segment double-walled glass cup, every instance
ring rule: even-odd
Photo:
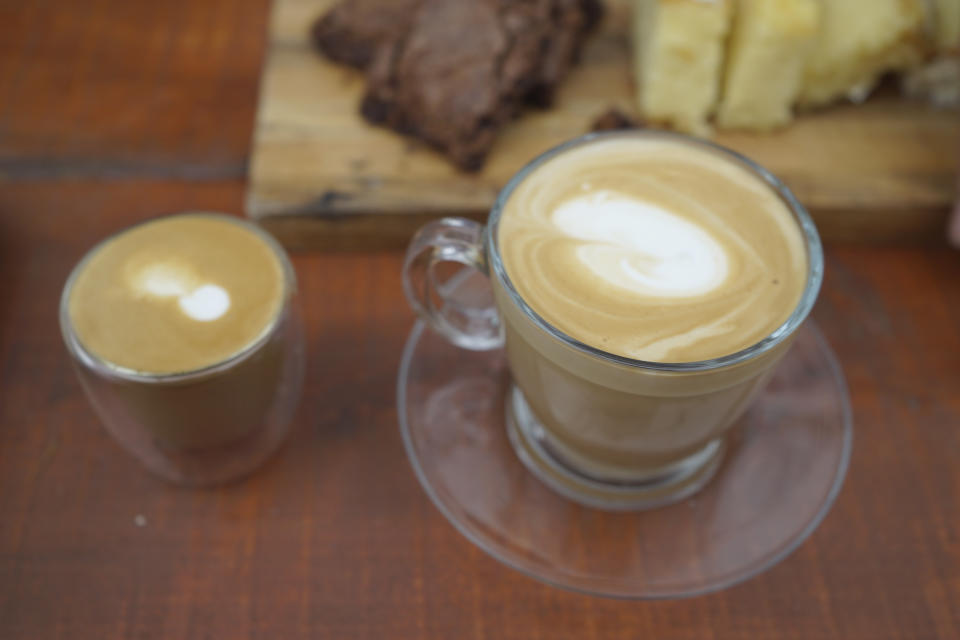
[[[502,189],[485,226],[466,219],[448,218],[428,224],[417,233],[409,247],[404,268],[404,287],[411,305],[430,326],[459,347],[480,350],[504,347],[513,381],[507,400],[507,430],[515,451],[526,466],[551,488],[581,503],[607,509],[642,509],[675,502],[696,492],[710,480],[723,457],[729,433],[764,384],[813,306],[822,282],[823,256],[819,236],[809,215],[782,182],[744,156],[710,143],[667,132],[636,131],[588,135],[558,146],[530,162]],[[505,206],[517,186],[549,160],[594,142],[620,136],[655,137],[674,144],[700,146],[752,172],[787,205],[804,239],[808,268],[803,293],[788,319],[762,340],[738,352],[705,361],[677,363],[649,362],[612,354],[583,343],[548,323],[523,299],[505,269],[499,247],[499,225]],[[438,265],[446,262],[461,263],[488,276],[493,290],[489,302],[458,300],[454,281],[440,282]]]
[[[244,227],[269,247],[283,271],[283,296],[280,310],[256,340],[224,360],[199,369],[172,374],[150,374],[123,368],[90,352],[79,338],[70,317],[69,304],[75,281],[97,251],[117,236],[111,236],[95,247],[76,265],[63,290],[59,314],[62,334],[81,384],[99,417],[112,436],[150,470],[172,482],[193,486],[210,486],[234,480],[251,473],[279,448],[286,436],[301,392],[305,358],[303,332],[297,297],[296,275],[286,254],[274,238],[256,226],[232,216],[213,214],[188,214],[210,217]]]

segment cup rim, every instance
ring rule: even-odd
[[[61,294],[59,306],[59,320],[62,336],[70,354],[79,363],[105,377],[146,384],[175,384],[203,379],[232,368],[250,357],[272,338],[288,312],[287,307],[297,288],[296,275],[289,257],[276,239],[258,225],[234,215],[205,211],[184,211],[176,213],[154,216],[117,230],[99,241],[85,253],[70,272]],[[150,373],[121,366],[104,359],[88,350],[77,335],[70,317],[69,302],[74,283],[89,260],[114,239],[137,228],[168,219],[182,217],[206,217],[235,224],[253,233],[267,244],[278,260],[284,274],[284,295],[277,313],[259,335],[242,349],[227,358],[199,368],[181,372],[165,373]]]
[[[498,195],[486,225],[484,247],[490,269],[504,287],[513,303],[540,329],[557,341],[582,353],[608,362],[633,368],[666,372],[704,372],[731,366],[753,359],[775,348],[795,332],[812,310],[822,285],[824,261],[822,243],[813,220],[788,187],[769,171],[743,155],[721,145],[675,132],[655,130],[629,130],[589,133],[562,143],[544,152],[532,160],[513,176]],[[690,362],[657,362],[631,358],[608,352],[580,341],[551,324],[534,310],[521,296],[506,271],[499,249],[498,225],[505,206],[514,190],[535,170],[553,158],[569,150],[601,141],[625,137],[662,139],[682,144],[698,146],[724,156],[746,168],[768,185],[789,208],[803,234],[808,258],[807,278],[803,293],[792,313],[782,324],[761,340],[736,352],[714,358]]]

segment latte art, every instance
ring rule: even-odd
[[[179,307],[188,317],[201,322],[210,322],[218,319],[226,313],[230,306],[230,297],[226,290],[216,285],[208,284],[200,287],[186,295],[181,295],[178,300]]]
[[[220,363],[252,345],[274,325],[284,302],[285,288],[283,267],[274,250],[252,231],[223,216],[188,214],[158,219],[124,231],[95,250],[79,270],[70,295],[69,312],[77,337],[87,350],[112,365],[140,373],[165,374],[189,372]]]
[[[721,245],[702,229],[659,207],[606,191],[601,191],[563,203],[552,215],[553,223],[569,238],[585,242],[576,249],[576,254],[583,264],[604,281],[641,295],[676,297],[701,295],[721,285],[727,276],[728,268],[726,255]]]
[[[802,234],[787,206],[774,191],[752,172],[707,147],[647,138],[619,138],[596,141],[548,160],[517,186],[505,206],[497,232],[505,270],[523,299],[545,320],[573,338],[603,350],[630,358],[660,362],[693,362],[731,354],[762,340],[786,320],[797,304],[806,282],[807,261]]]
[[[135,296],[147,295],[159,298],[177,298],[179,309],[188,317],[199,322],[207,322],[219,319],[230,309],[230,294],[221,286],[209,283],[201,284],[198,277],[188,268],[175,262],[151,264],[144,268],[138,270],[128,284]]]

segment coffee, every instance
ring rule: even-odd
[[[80,378],[107,428],[151,469],[170,479],[191,484],[213,484],[246,474],[276,449],[285,434],[298,396],[303,367],[302,335],[293,302],[295,282],[290,264],[276,242],[251,225],[231,217],[209,214],[188,214],[157,219],[124,231],[98,246],[78,265],[66,286],[60,313],[65,340],[77,360]]]
[[[782,325],[797,305],[806,284],[808,268],[803,235],[786,203],[756,174],[708,147],[655,138],[623,137],[598,141],[549,159],[515,188],[500,215],[498,238],[504,266],[519,294],[541,318],[576,340],[622,357],[655,362],[693,362],[729,355],[758,342]]]
[[[505,338],[506,353],[515,386],[508,397],[508,431],[519,455],[535,473],[554,488],[582,502],[613,508],[648,506],[676,500],[700,488],[715,472],[726,446],[725,436],[763,387],[773,367],[786,352],[819,287],[820,243],[804,212],[769,176],[740,158],[711,145],[675,135],[641,132],[582,139],[545,155],[526,169],[502,195],[492,216],[487,249],[493,291]]]
[[[701,488],[719,467],[729,432],[760,390],[814,304],[822,277],[822,251],[816,229],[801,205],[775,178],[746,159],[709,143],[666,132],[630,131],[587,136],[556,147],[530,162],[501,192],[485,228],[471,220],[448,218],[427,224],[413,237],[404,264],[404,289],[413,308],[434,329],[455,344],[471,349],[505,348],[513,384],[507,396],[506,422],[510,441],[522,462],[549,486],[581,503],[613,509],[643,508],[676,501]],[[449,260],[489,275],[493,301],[458,298],[455,283],[440,285],[434,267]]]
[[[201,215],[186,215],[162,219],[137,226],[115,237],[96,250],[78,272],[69,297],[69,318],[80,341],[90,353],[114,367],[140,373],[156,375],[190,372],[222,362],[250,347],[271,328],[281,309],[285,291],[283,267],[273,249],[252,231],[227,219]]]

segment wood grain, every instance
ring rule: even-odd
[[[291,441],[272,462],[245,483],[211,491],[174,489],[149,475],[100,428],[73,376],[55,324],[57,295],[71,264],[98,238],[157,211],[197,207],[231,211],[241,203],[242,184],[129,181],[121,183],[20,183],[0,191],[0,227],[4,241],[3,277],[16,285],[0,287],[0,637],[7,639],[234,638],[362,638],[631,639],[640,637],[805,639],[954,638],[960,634],[960,472],[955,464],[960,445],[960,329],[960,254],[944,250],[830,247],[825,286],[815,316],[847,369],[858,430],[850,473],[836,506],[811,539],[781,565],[745,584],[714,595],[684,601],[641,603],[596,599],[546,587],[495,562],[460,536],[431,504],[408,467],[396,423],[394,388],[400,352],[413,319],[399,290],[399,252],[316,253],[295,255],[309,337],[307,384]]]
[[[632,88],[628,61],[627,2],[612,0],[601,31],[589,41],[582,60],[560,89],[555,109],[529,113],[503,131],[483,171],[473,176],[456,171],[443,157],[405,137],[366,124],[357,112],[364,85],[362,74],[326,61],[308,46],[307,27],[333,0],[275,0],[255,130],[246,206],[248,214],[263,220],[275,215],[285,215],[287,235],[300,244],[331,244],[328,233],[343,241],[385,243],[371,231],[371,220],[411,233],[426,215],[463,214],[479,215],[489,210],[499,189],[530,159],[562,141],[587,132],[593,119],[614,105],[632,111]],[[828,237],[869,241],[940,236],[948,206],[954,197],[960,122],[957,111],[937,111],[920,104],[908,103],[889,92],[861,106],[845,105],[802,116],[789,128],[771,135],[723,133],[716,140],[751,157],[783,179],[812,212]],[[301,223],[290,223],[291,216],[301,216]]]
[[[734,589],[692,600],[644,603],[604,600],[551,589],[502,566],[463,539],[430,504],[405,460],[396,422],[394,386],[402,345],[413,320],[399,289],[400,252],[388,251],[295,254],[308,334],[308,378],[291,441],[264,469],[243,483],[215,490],[191,491],[170,487],[149,475],[100,428],[70,369],[56,323],[57,298],[70,267],[93,243],[115,230],[154,215],[188,209],[240,212],[267,6],[262,0],[145,2],[36,0],[0,3],[0,311],[0,636],[3,640],[408,639],[583,640],[653,638],[688,640],[928,639],[960,637],[960,430],[960,254],[941,249],[828,246],[826,284],[814,315],[840,356],[850,382],[857,432],[850,474],[834,509],[810,540],[775,569]],[[212,59],[192,55],[205,45],[220,52]],[[222,37],[238,46],[218,48],[203,42]],[[160,41],[183,54],[164,58]]]
[[[244,178],[264,43],[268,0],[222,0],[153,2],[120,0],[63,1],[59,0],[0,1],[0,180],[59,178],[118,179],[152,177],[191,180],[239,179]]]

